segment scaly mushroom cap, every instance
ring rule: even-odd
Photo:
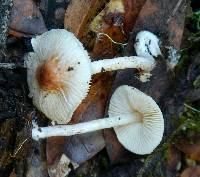
[[[27,77],[30,93],[30,97],[32,97],[34,105],[50,119],[55,121],[60,124],[69,122],[71,118],[73,113],[78,106],[81,102],[86,96],[88,91],[91,77],[90,60],[87,51],[85,51],[82,45],[76,37],[71,33],[63,29],[55,29],[47,32],[31,40],[34,52],[29,53],[26,61],[27,69]]]
[[[125,85],[118,88],[114,93],[110,101],[109,112],[109,117],[112,117],[122,115],[128,115],[133,114],[133,120],[136,120],[132,124],[120,126],[118,127],[114,127],[118,139],[125,148],[134,153],[139,154],[148,154],[152,152],[156,148],[160,142],[162,138],[164,130],[164,124],[162,112],[156,103],[153,99],[137,89],[126,85]]]

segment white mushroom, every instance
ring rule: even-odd
[[[31,40],[34,52],[29,53],[26,63],[28,71],[27,72],[27,78],[30,91],[30,97],[32,97],[34,105],[48,117],[48,118],[61,124],[69,122],[74,111],[86,96],[89,89],[89,83],[92,75],[101,72],[129,68],[138,68],[144,71],[143,75],[141,77],[141,81],[146,81],[155,65],[154,59],[135,56],[127,57],[122,57],[91,62],[87,52],[83,47],[79,40],[71,33],[63,29],[53,29]]]
[[[152,152],[158,145],[162,139],[163,134],[164,130],[164,125],[163,116],[161,111],[159,107],[153,99],[137,89],[126,85],[125,85],[118,88],[114,93],[110,101],[109,109],[108,113],[110,118],[105,118],[88,122],[80,123],[72,125],[61,125],[48,127],[34,128],[32,130],[32,135],[33,139],[37,140],[41,138],[45,138],[55,136],[69,136],[77,134],[85,133],[102,129],[114,127],[118,139],[125,148],[132,152],[139,154],[147,154]]]
[[[69,122],[71,118],[74,111],[86,96],[88,91],[91,77],[91,71],[88,66],[90,66],[90,60],[87,52],[79,41],[73,34],[65,30],[51,30],[31,40],[34,52],[29,53],[26,61],[27,69],[27,78],[30,92],[29,96],[33,98],[33,104],[50,119],[62,124]]]

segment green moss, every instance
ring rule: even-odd
[[[190,60],[190,55],[188,49],[186,50],[181,51],[181,57],[176,67],[177,70],[180,71],[187,71],[188,67],[188,63]]]
[[[81,174],[78,174],[77,177],[85,177]]]
[[[192,18],[195,23],[195,26],[197,30],[200,30],[200,10],[198,11],[193,13],[193,14]]]
[[[180,131],[181,134],[185,135],[190,136],[198,134],[200,134],[200,112],[196,109],[192,107],[187,104],[184,105],[187,107],[184,112],[180,115],[179,120],[178,122],[179,126],[183,125],[182,129]]]

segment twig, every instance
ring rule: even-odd
[[[172,12],[172,13],[168,19],[167,22],[168,24],[169,22],[173,16],[174,16],[181,4],[183,0],[179,0],[176,5]]]
[[[200,113],[200,110],[197,109],[192,107],[193,106],[187,105],[189,104],[184,103],[184,106],[196,112]]]
[[[14,157],[12,158],[16,157],[16,155],[22,147],[24,144],[25,143],[29,140],[26,138],[20,145],[15,152],[13,156],[12,154],[11,157]]]

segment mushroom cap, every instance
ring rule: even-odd
[[[148,31],[140,31],[136,36],[134,47],[135,47],[135,50],[138,56],[145,57],[147,57],[153,59],[153,57],[158,57],[156,56],[161,55],[161,53],[159,45],[159,40],[157,36],[152,33]]]
[[[90,85],[91,74],[90,63],[91,62],[87,52],[79,41],[72,33],[67,31],[63,29],[53,29],[42,34],[31,40],[34,52],[30,52],[27,57],[25,62],[27,66],[27,79],[30,92],[29,96],[33,98],[33,104],[50,119],[60,124],[69,122],[71,118],[73,113],[78,106],[86,96]]]
[[[132,114],[133,119],[133,123],[126,125],[114,127],[117,137],[121,144],[128,150],[137,154],[148,154],[152,152],[159,144],[162,139],[163,134],[164,130],[164,122],[162,113],[159,107],[153,99],[149,96],[135,88],[126,85],[118,87],[114,93],[110,101],[109,109],[108,113],[110,118],[111,117],[122,115],[128,115]]]

